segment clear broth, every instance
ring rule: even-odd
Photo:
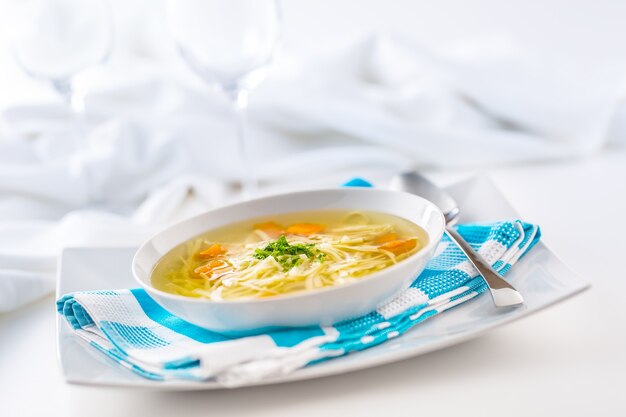
[[[399,256],[398,262],[418,251],[428,243],[428,234],[423,228],[403,218],[385,213],[372,211],[330,210],[295,212],[259,217],[231,224],[205,232],[178,245],[168,252],[154,268],[151,277],[152,285],[156,288],[166,292],[196,297],[210,298],[208,296],[191,294],[181,288],[198,285],[198,278],[191,272],[205,261],[196,261],[192,258],[198,250],[197,244],[198,240],[203,241],[202,248],[204,249],[214,243],[218,243],[226,248],[235,247],[244,243],[261,248],[268,243],[254,234],[254,226],[262,223],[273,222],[282,225],[301,223],[323,224],[328,232],[321,232],[320,235],[327,235],[337,238],[340,234],[330,232],[334,229],[363,223],[363,216],[368,217],[370,225],[392,225],[398,240],[417,238],[419,244],[418,248],[405,256]],[[176,271],[184,271],[187,277],[195,276],[181,281],[178,273],[178,281],[171,278]],[[257,294],[256,297],[264,297],[274,295],[273,294]],[[361,277],[350,277],[357,279]]]

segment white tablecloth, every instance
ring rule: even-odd
[[[406,361],[345,375],[281,385],[212,392],[166,393],[73,386],[63,383],[55,355],[55,315],[52,296],[0,317],[0,400],[3,416],[76,416],[109,417],[113,415],[186,416],[224,415],[262,417],[340,415],[378,416],[382,413],[391,416],[440,415],[487,416],[622,416],[626,414],[623,398],[623,376],[626,372],[624,324],[626,320],[622,294],[626,293],[626,282],[622,276],[625,227],[621,220],[626,209],[626,151],[603,154],[576,162],[495,170],[490,173],[523,217],[542,226],[545,242],[570,265],[592,283],[592,288],[583,294],[529,318],[493,331],[473,341]],[[437,178],[443,182],[467,175],[468,171],[457,171]]]
[[[438,7],[414,3],[406,14],[414,14],[414,25],[406,25],[405,4],[386,8],[372,0],[365,6],[337,11],[345,19],[363,19],[361,27],[338,24],[323,13],[336,5],[317,2],[317,19],[291,2],[286,2],[284,54],[278,58],[269,78],[252,94],[250,148],[257,174],[266,183],[293,189],[325,183],[335,174],[336,184],[352,176],[388,175],[410,167],[452,169],[558,161],[583,157],[603,149],[623,145],[626,134],[626,93],[621,89],[626,72],[626,55],[621,55],[621,22],[613,21],[621,7],[605,10],[596,6],[590,14],[584,7],[526,6],[516,9],[514,18],[489,0],[481,0],[481,7],[470,7],[473,18],[483,21],[482,29],[460,30],[461,22],[451,24]],[[56,256],[66,246],[133,244],[177,218],[171,215],[181,209],[183,197],[192,191],[197,197],[195,211],[224,203],[229,197],[228,183],[240,178],[241,170],[228,109],[182,62],[166,32],[162,5],[142,9],[142,2],[116,2],[116,43],[110,63],[98,70],[77,75],[75,84],[79,95],[84,93],[86,113],[78,150],[73,145],[77,135],[60,106],[34,105],[24,86],[36,83],[11,70],[12,61],[0,29],[0,174],[0,311],[10,310],[52,291]],[[309,20],[333,24],[338,43],[323,28],[310,28],[314,39],[303,39],[295,24],[308,24]],[[604,31],[584,32],[576,19],[603,26]],[[536,13],[558,13],[560,18],[546,23]],[[439,34],[436,41],[425,35],[424,26]],[[467,6],[460,2],[451,8],[459,13]],[[447,26],[448,36],[437,32]],[[518,26],[520,20],[532,26]]]

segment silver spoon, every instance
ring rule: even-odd
[[[496,307],[508,307],[523,304],[523,299],[520,293],[512,286],[482,258],[477,254],[458,232],[451,227],[458,219],[460,210],[454,199],[447,193],[416,172],[407,172],[396,176],[392,179],[391,188],[395,190],[407,192],[421,196],[431,201],[441,209],[444,215],[446,223],[445,231],[451,241],[455,243],[467,257],[472,265],[477,269],[487,284]]]

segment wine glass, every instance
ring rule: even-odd
[[[191,69],[207,83],[222,90],[231,101],[237,130],[239,157],[243,170],[242,185],[244,198],[256,192],[257,180],[247,150],[246,125],[248,92],[262,81],[272,58],[280,36],[280,8],[277,0],[168,0],[168,24],[180,54]]]
[[[105,62],[112,48],[113,38],[113,27],[110,6],[106,0],[26,0],[15,10],[11,32],[11,44],[16,62],[26,73],[35,78],[48,81],[63,98],[69,107],[79,114],[83,109],[82,100],[74,94],[73,78],[82,70]]]
[[[28,74],[34,78],[49,82],[62,98],[70,110],[76,153],[75,158],[70,159],[70,164],[76,175],[84,178],[87,198],[91,203],[100,202],[99,188],[95,187],[85,161],[86,142],[82,117],[84,109],[83,98],[75,93],[74,84],[75,76],[81,71],[105,62],[111,52],[113,40],[113,26],[110,5],[106,0],[23,0],[12,15],[10,33],[12,50],[17,64]]]

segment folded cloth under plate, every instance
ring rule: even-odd
[[[377,345],[405,333],[424,320],[477,297],[487,289],[484,282],[459,249],[444,236],[434,257],[410,287],[376,310],[364,316],[325,327],[291,328],[254,336],[229,337],[203,329],[170,314],[149,297],[143,289],[130,289],[78,292],[62,296],[57,302],[57,308],[78,336],[122,366],[144,377],[156,380],[176,379],[197,380],[213,379],[226,386],[242,385],[263,379],[287,374],[318,361],[327,360]],[[466,224],[457,226],[458,232],[500,273],[505,274],[540,238],[540,227],[517,220],[486,224]]]

